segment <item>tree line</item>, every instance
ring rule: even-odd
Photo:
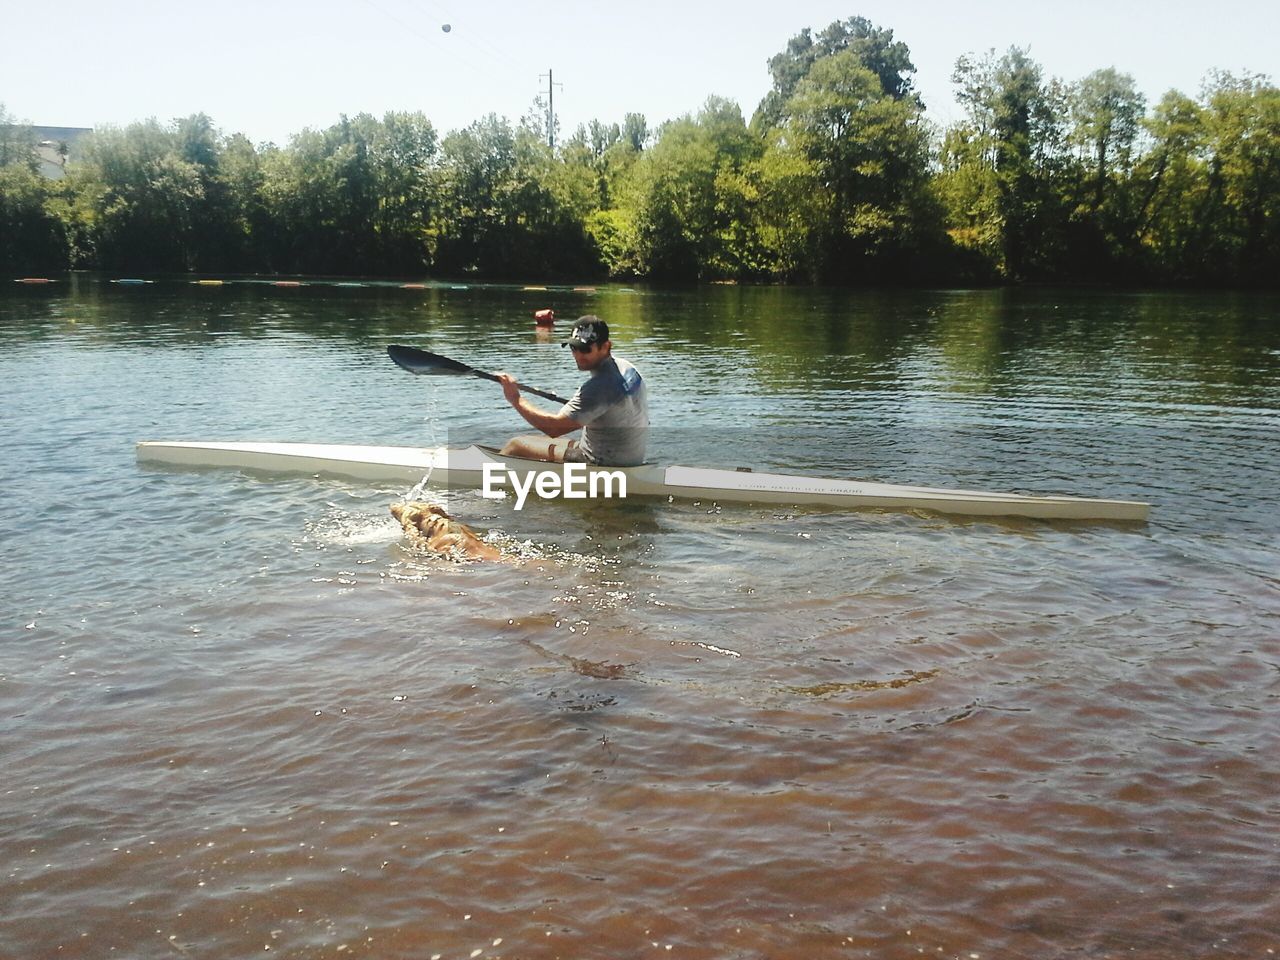
[[[61,181],[38,175],[28,131],[0,109],[0,267],[19,272],[85,268],[111,271],[474,276],[493,279],[621,277],[656,280],[851,283],[988,283],[1038,281],[1274,285],[1280,265],[1280,90],[1265,77],[1214,72],[1196,98],[1173,90],[1149,107],[1131,75],[1107,67],[1071,83],[1047,76],[1023,48],[960,58],[952,75],[964,118],[943,128],[930,122],[916,90],[909,49],[888,30],[857,16],[796,35],[767,63],[773,85],[748,122],[737,103],[712,95],[700,110],[650,129],[644,116],[628,113],[619,124],[593,120],[553,150],[538,105],[518,124],[492,114],[443,137],[422,112],[344,117],[326,130],[303,130],[284,146],[252,144],[243,134],[224,135],[205,114],[96,130],[79,146]]]

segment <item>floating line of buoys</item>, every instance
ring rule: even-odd
[[[470,290],[478,285],[445,281],[399,282],[391,280],[360,281],[279,279],[273,280],[266,277],[254,277],[230,279],[214,278],[202,278],[192,279],[176,278],[147,279],[135,277],[120,277],[97,281],[121,285],[139,286],[156,284],[181,283],[205,287],[219,287],[229,285],[254,285],[293,288],[319,286],[342,288],[397,288],[407,290]],[[522,292],[544,292],[593,294],[601,292],[596,286],[541,285],[531,284],[518,287]],[[12,282],[33,285],[53,284],[63,281],[42,277],[12,278]],[[635,294],[638,290],[623,287],[613,290],[618,293]],[[478,284],[483,288],[489,284]],[[500,288],[506,285],[496,284]]]
[[[49,278],[31,277],[15,279],[15,282],[25,284],[35,285],[50,284],[55,282]]]

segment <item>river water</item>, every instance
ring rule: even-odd
[[[683,290],[428,286],[118,285],[84,276],[0,290],[0,404],[5,412],[0,585],[0,958],[308,958],[1271,957],[1280,940],[1280,297],[1047,290],[881,293],[718,287]],[[410,554],[386,509],[405,489],[310,478],[141,468],[137,439],[264,439],[406,444],[501,441],[521,426],[493,383],[409,376],[385,360],[387,342],[411,343],[563,393],[579,380],[568,354],[533,330],[531,312],[548,306],[564,318],[597,312],[647,379],[660,459],[932,485],[1150,500],[1149,524],[1082,524],[691,503],[504,503],[448,492],[449,509],[523,559],[511,564],[462,564]]]

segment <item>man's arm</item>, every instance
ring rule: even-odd
[[[517,382],[508,375],[499,373],[499,380],[502,385],[506,399],[528,424],[549,437],[556,438],[575,430],[581,429],[582,424],[566,416],[546,412],[538,408],[520,394]]]

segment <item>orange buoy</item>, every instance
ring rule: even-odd
[[[30,277],[22,278],[16,281],[17,282],[25,284],[48,284],[54,282],[48,278]]]
[[[555,315],[553,309],[542,309],[534,312],[535,322],[537,326],[553,326],[555,319]]]

